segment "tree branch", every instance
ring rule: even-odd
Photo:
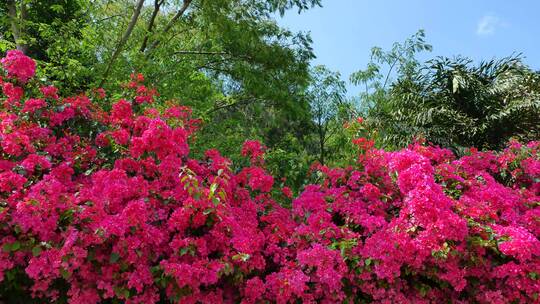
[[[164,35],[165,34],[172,28],[174,24],[185,12],[189,6],[191,4],[192,0],[184,0],[184,2],[182,6],[169,22],[168,22],[164,28],[161,32],[160,35]],[[147,53],[147,57],[158,45],[161,41],[159,39],[155,39],[148,49]]]
[[[106,17],[103,18],[95,21],[95,22],[93,23],[98,24],[105,21],[118,17],[122,17],[124,15],[120,14],[116,14],[114,15],[113,15]]]
[[[228,103],[220,105],[218,105],[207,111],[206,112],[207,115],[217,111],[232,107],[243,104],[246,104],[250,102],[256,100],[253,98],[244,98],[246,99],[241,99],[236,101],[232,103]]]
[[[147,26],[147,30],[144,37],[142,44],[139,51],[143,53],[146,49],[150,35],[153,31],[153,27],[155,22],[155,20],[159,12],[160,8],[164,1],[165,0],[155,0],[154,3],[154,9],[151,16]]]
[[[141,12],[142,7],[144,3],[144,0],[138,0],[138,1],[131,19],[126,30],[124,34],[120,40],[112,56],[106,69],[102,79],[99,85],[101,88],[105,82],[109,74],[111,69],[122,50],[129,38],[137,22],[139,16]]]
[[[184,50],[182,51],[177,51],[172,54],[175,55],[215,55],[217,56],[232,55],[226,52],[210,51],[194,51]]]
[[[399,51],[398,54],[395,59],[390,66],[390,67],[385,78],[385,80],[383,86],[383,90],[385,89],[391,73],[393,69],[400,59],[404,54],[404,53],[410,49],[412,49],[413,46],[409,46],[404,50]]]

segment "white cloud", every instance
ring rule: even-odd
[[[492,14],[487,14],[482,17],[478,22],[477,28],[476,30],[476,34],[482,36],[487,36],[495,34],[496,30],[501,27],[506,26],[506,23],[504,22],[498,17]]]

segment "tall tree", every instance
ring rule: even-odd
[[[341,78],[340,74],[329,70],[323,66],[316,66],[312,72],[312,82],[307,92],[306,96],[310,103],[312,118],[314,123],[316,136],[318,145],[318,160],[321,164],[325,164],[327,153],[327,145],[330,139],[341,129],[343,124],[340,118],[340,109],[344,108],[346,91],[345,83]]]
[[[350,81],[355,85],[360,86],[363,90],[360,95],[361,102],[365,109],[373,106],[379,102],[383,102],[385,97],[394,81],[399,78],[409,77],[416,72],[420,64],[416,57],[418,53],[432,50],[432,46],[425,41],[425,30],[419,30],[415,34],[408,38],[403,42],[395,42],[390,50],[386,51],[379,47],[373,47],[371,50],[370,60],[365,69],[354,72],[350,77]]]

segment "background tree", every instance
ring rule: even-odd
[[[470,59],[458,57],[453,59],[447,58],[437,58],[428,62],[418,73],[415,78],[405,79],[396,83],[392,90],[393,102],[396,110],[401,110],[410,126],[435,144],[452,148],[456,151],[462,151],[467,147],[473,146],[482,149],[502,149],[512,137],[524,141],[539,139],[540,129],[540,74],[525,66],[519,57],[510,57],[497,60],[485,61],[475,64]]]
[[[85,29],[90,23],[91,2],[84,0],[51,0],[47,1],[27,0],[10,0],[0,3],[0,51],[16,48],[23,51],[40,62],[42,66],[40,70],[41,77],[46,77],[55,82],[64,84],[62,90],[67,93],[79,92],[89,87],[94,75],[93,71],[95,63],[95,48],[87,44],[83,39]]]
[[[343,111],[346,105],[346,86],[339,73],[330,71],[325,66],[316,66],[312,72],[312,79],[310,87],[308,88],[306,96],[310,103],[312,119],[313,119],[315,135],[317,144],[318,156],[317,160],[322,164],[325,164],[326,158],[328,151],[328,144],[332,137],[338,133],[343,127]]]
[[[310,122],[308,102],[302,97],[309,80],[309,63],[313,56],[310,36],[300,33],[294,33],[278,26],[274,19],[276,15],[292,9],[300,12],[320,4],[320,0],[279,0],[265,1],[211,0],[164,0],[146,1],[124,0],[113,1],[101,0],[56,0],[52,1],[14,0],[1,5],[0,24],[3,34],[0,46],[3,51],[24,43],[28,48],[27,53],[38,60],[46,69],[41,69],[51,83],[62,83],[63,94],[75,94],[100,85],[106,89],[110,98],[104,101],[109,102],[121,97],[115,89],[130,73],[141,72],[160,93],[163,101],[167,100],[192,107],[196,115],[204,120],[203,129],[193,147],[193,153],[199,154],[209,148],[218,148],[226,155],[237,158],[240,144],[247,138],[258,138],[271,148],[285,147],[291,142],[285,138],[303,139],[307,129],[301,126]],[[20,25],[16,34],[12,24]],[[16,13],[12,16],[8,13],[10,7]]]
[[[367,116],[367,127],[379,146],[396,149],[407,145],[420,136],[435,144],[450,148],[460,153],[467,147],[473,146],[482,149],[501,149],[512,138],[528,141],[539,137],[540,131],[540,123],[539,74],[523,64],[519,56],[481,62],[477,65],[469,58],[445,58],[439,57],[423,63],[416,58],[422,51],[431,51],[431,46],[425,42],[424,31],[420,31],[402,43],[395,43],[392,49],[386,53],[379,48],[373,48],[370,62],[365,70],[358,71],[351,76],[351,82],[366,88],[360,95],[360,107],[357,111]]]
[[[396,108],[392,101],[391,89],[397,82],[412,78],[421,66],[421,62],[417,59],[417,55],[422,52],[431,51],[432,47],[425,39],[425,34],[424,30],[420,30],[402,43],[398,42],[394,43],[391,50],[385,51],[379,47],[372,47],[370,59],[365,69],[357,71],[350,76],[351,83],[363,89],[359,96],[356,109],[357,115],[366,117],[366,124],[370,130],[369,135],[375,139],[378,146],[389,148],[395,148],[402,147],[409,142],[415,132],[407,122],[402,120],[403,116],[401,112],[407,108]]]
[[[271,148],[277,148],[283,144],[280,139],[290,132],[296,137],[302,136],[303,129],[298,126],[300,122],[309,120],[308,105],[299,98],[307,85],[309,61],[313,58],[310,38],[303,34],[297,34],[280,28],[273,19],[276,12],[295,7],[301,10],[317,5],[319,1],[241,1],[219,0],[215,1],[188,1],[184,2],[162,1],[154,2],[154,6],[145,6],[134,29],[121,54],[110,69],[107,83],[113,86],[117,75],[124,75],[133,70],[140,71],[153,81],[164,98],[175,97],[183,104],[193,107],[196,115],[204,119],[203,129],[193,147],[194,154],[201,153],[209,148],[216,148],[238,160],[238,148],[245,138],[258,138]],[[116,18],[108,18],[115,15],[114,9],[103,9],[99,19],[111,24],[103,29],[115,28]],[[118,47],[112,42],[107,45],[109,55]],[[105,58],[102,65],[108,68],[111,59]],[[124,24],[130,24],[125,17]],[[112,5],[104,2],[104,7]],[[124,5],[115,9],[124,9]]]

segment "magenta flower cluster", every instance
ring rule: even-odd
[[[63,299],[75,304],[117,301],[128,303],[153,303],[171,301],[186,303],[533,303],[540,301],[540,143],[512,143],[501,153],[471,151],[459,159],[448,150],[419,144],[391,153],[365,145],[357,165],[345,168],[314,167],[323,177],[322,183],[308,186],[294,199],[289,188],[280,189],[264,168],[264,145],[249,140],[241,151],[252,163],[235,174],[230,161],[211,149],[201,161],[189,157],[189,142],[200,123],[185,106],[173,106],[163,111],[151,107],[158,93],[144,85],[143,75],[134,75],[124,89],[124,99],[114,101],[110,112],[102,109],[97,101],[108,97],[102,89],[74,97],[59,97],[56,87],[40,85],[33,77],[36,63],[19,52],[12,51],[1,61],[4,68],[0,101],[0,285],[9,283],[25,288],[33,297],[49,302]]]

